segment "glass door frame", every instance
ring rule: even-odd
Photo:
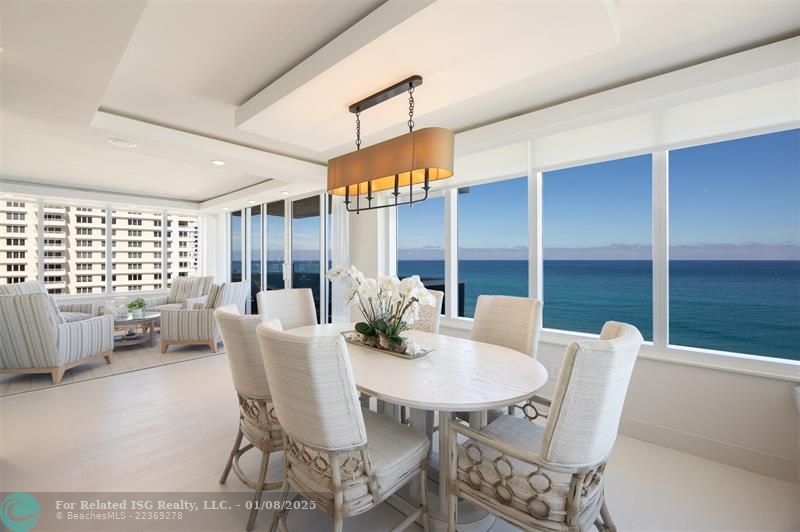
[[[242,220],[240,237],[243,254],[242,263],[242,282],[250,283],[252,275],[251,255],[252,251],[252,245],[250,232],[252,212],[253,207],[261,207],[260,233],[261,285],[263,291],[267,285],[267,244],[268,240],[267,205],[280,201],[284,202],[284,259],[282,265],[282,272],[285,289],[293,288],[292,269],[293,262],[292,249],[292,227],[294,202],[312,197],[319,196],[319,232],[320,236],[319,247],[320,274],[319,279],[320,308],[319,313],[320,323],[328,323],[328,302],[330,297],[326,275],[329,256],[330,251],[327,244],[328,240],[327,214],[329,205],[328,196],[325,192],[317,192],[280,200],[275,200],[253,205],[230,211],[227,216],[226,233],[228,241],[228,282],[230,282],[232,271],[233,248],[231,240],[232,217],[234,213],[241,212]]]
[[[285,200],[285,211],[286,215],[284,251],[285,255],[284,270],[284,280],[286,288],[293,288],[293,279],[292,232],[294,208],[294,202],[316,196],[319,196],[319,232],[320,236],[319,247],[320,272],[319,279],[320,308],[318,317],[321,324],[328,323],[327,309],[329,297],[326,278],[328,257],[327,240],[327,226],[326,222],[328,205],[327,193],[323,192],[316,192],[297,196]]]

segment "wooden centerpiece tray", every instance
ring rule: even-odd
[[[341,334],[347,343],[359,346],[379,352],[408,360],[416,359],[425,356],[434,350],[433,348],[418,347],[418,352],[411,354],[404,352],[399,352],[387,350],[375,345],[370,345],[362,341],[360,333],[354,330],[341,332]]]

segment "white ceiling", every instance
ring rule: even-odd
[[[422,75],[424,83],[416,93],[420,116],[459,105],[467,99],[481,96],[524,79],[536,77],[558,66],[567,64],[618,45],[620,41],[614,22],[616,8],[603,2],[466,2],[438,1],[424,8],[345,57],[331,60],[327,69],[276,101],[268,102],[260,109],[247,102],[239,110],[256,107],[239,127],[269,138],[280,138],[285,142],[323,152],[334,150],[353,135],[354,119],[348,108],[350,104],[414,74]],[[384,130],[406,120],[408,116],[408,98],[399,97],[361,114],[362,126],[372,132]],[[331,56],[331,50],[322,50],[319,55]]]
[[[57,0],[50,1],[4,0],[0,1],[0,62],[1,73],[0,178],[201,201],[268,180],[275,190],[319,189],[325,169],[296,160],[320,163],[352,146],[352,119],[344,108],[379,87],[418,72],[426,81],[416,92],[417,127],[436,125],[461,131],[800,33],[800,2],[793,0],[761,2],[727,0],[708,2],[618,0],[605,19],[595,14],[603,1],[483,3],[447,0],[412,2],[415,13],[395,20],[383,18],[385,28],[345,54],[329,53],[345,39],[334,40],[376,9],[389,11],[399,0],[377,0],[231,1]],[[274,118],[249,131],[236,127],[236,110],[261,91],[303,70],[306,59],[330,61],[277,101]],[[363,114],[364,142],[375,143],[405,130],[403,113],[392,123],[405,98]],[[412,39],[416,32],[431,33],[443,19],[459,22],[442,28],[440,39]],[[105,141],[115,135],[137,142],[134,151],[113,147]],[[486,73],[481,64],[499,67],[480,83],[468,86],[463,80]],[[412,40],[410,46],[398,46],[397,36]],[[211,166],[210,159],[225,159],[225,167]],[[559,16],[545,14],[568,9]]]

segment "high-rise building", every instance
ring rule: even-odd
[[[109,290],[115,292],[156,290],[170,285],[171,277],[193,275],[198,272],[198,218],[193,216],[121,210],[108,211],[103,208],[39,204],[35,202],[7,201],[0,205],[0,271],[0,283],[15,283],[30,280],[41,280],[51,294],[100,294]]]

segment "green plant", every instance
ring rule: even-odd
[[[134,310],[144,309],[146,305],[145,301],[141,298],[137,298],[133,300],[127,305],[127,306],[130,311],[136,311]]]
[[[406,345],[405,340],[400,334],[409,329],[411,324],[418,319],[419,308],[421,304],[433,306],[436,301],[423,285],[418,276],[411,277],[401,280],[394,276],[384,276],[377,279],[369,278],[352,266],[347,269],[339,267],[331,269],[327,275],[330,280],[346,280],[349,284],[348,303],[362,313],[363,321],[356,323],[355,329],[361,336],[363,341],[369,345],[378,345],[384,349],[400,352],[404,352]]]

